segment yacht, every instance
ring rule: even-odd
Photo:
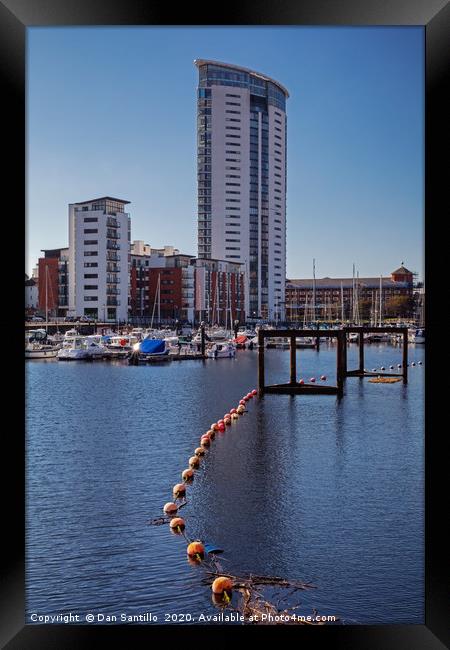
[[[60,346],[54,343],[48,336],[46,331],[41,328],[30,333],[26,336],[25,357],[27,359],[35,359],[56,358],[59,350]]]

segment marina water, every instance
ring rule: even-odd
[[[269,395],[251,401],[246,414],[216,438],[188,491],[189,504],[182,510],[189,537],[216,543],[225,550],[221,560],[224,570],[238,576],[250,572],[313,582],[315,589],[295,593],[283,605],[303,604],[295,613],[309,615],[314,607],[321,615],[335,615],[347,623],[424,623],[424,365],[409,368],[408,384],[372,384],[367,379],[347,378],[344,397]],[[188,615],[186,622],[193,622],[199,614],[216,614],[209,587],[201,583],[205,568],[188,565],[184,537],[172,535],[167,526],[148,526],[148,521],[160,515],[202,434],[256,384],[257,351],[238,351],[236,358],[132,367],[122,362],[66,363],[55,360],[28,361],[26,368],[26,622],[32,614],[154,614],[158,624],[174,623],[178,614]],[[297,378],[327,375],[327,383],[335,383],[336,346],[324,344],[320,350],[297,351]],[[366,346],[366,368],[401,364],[401,347],[374,343]],[[266,383],[289,380],[289,351],[266,350]],[[349,345],[349,369],[358,367],[358,345]],[[423,361],[423,348],[409,346],[409,361]]]

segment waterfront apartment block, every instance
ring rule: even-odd
[[[98,320],[111,321],[128,320],[129,287],[130,223],[130,217],[124,208],[130,202],[107,196],[87,201],[69,204],[69,312],[69,316],[87,316]]]
[[[374,320],[379,320],[380,310],[380,295],[382,317],[390,316],[411,316],[414,308],[413,301],[414,274],[402,265],[386,277],[302,279],[286,279],[286,317],[288,321],[296,322],[304,320],[310,322],[316,319],[336,320],[341,319],[354,321],[364,318]]]
[[[49,317],[59,317],[67,315],[68,303],[68,272],[69,248],[58,248],[56,249],[42,249],[44,256],[38,259],[38,307],[41,313],[47,312]]]
[[[245,310],[248,319],[262,318],[271,320],[284,319],[285,306],[286,248],[286,102],[288,91],[278,82],[265,75],[240,66],[208,60],[199,59],[194,61],[199,73],[197,108],[198,167],[198,258],[221,260],[243,264],[245,275]]]

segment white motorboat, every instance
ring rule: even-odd
[[[216,359],[219,358],[234,358],[236,354],[236,348],[234,344],[230,342],[216,342],[211,345],[209,345],[206,354],[207,357]]]
[[[85,342],[84,342],[89,358],[95,359],[99,359],[112,356],[110,350],[103,344],[101,335],[90,335],[85,337]]]
[[[301,348],[299,349],[306,348],[315,348],[316,345],[314,339],[311,337],[296,337],[296,348]]]
[[[105,337],[103,343],[109,352],[109,357],[125,358],[129,356],[133,350],[135,345],[139,344],[138,340],[135,336],[129,335],[119,335],[115,336]]]
[[[91,358],[86,347],[85,341],[85,337],[81,336],[75,336],[71,338],[64,341],[63,346],[58,352],[57,357],[60,360],[83,360]]]

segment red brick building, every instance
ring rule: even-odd
[[[68,261],[68,248],[60,248],[58,249],[43,249],[44,257],[38,259],[38,308],[40,312],[45,313],[48,309],[48,316],[61,316],[66,314],[67,308],[68,284],[68,273],[67,269]]]
[[[194,317],[194,270],[190,263],[193,256],[180,254],[172,255],[165,255],[159,252],[155,254],[147,255],[131,255],[130,298],[131,316],[148,319],[153,317],[154,322],[192,321]]]

